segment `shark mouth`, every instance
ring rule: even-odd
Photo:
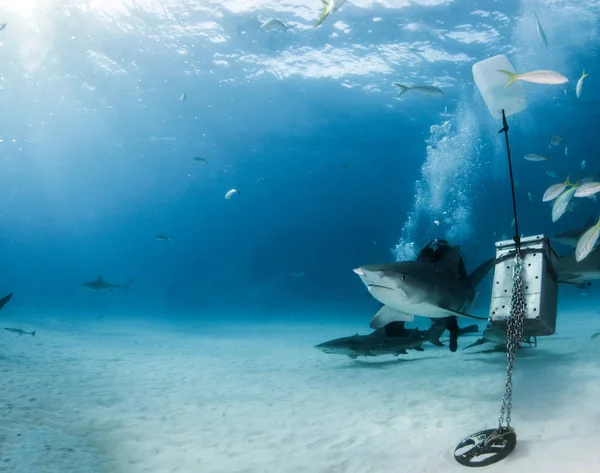
[[[394,290],[393,288],[386,286],[374,284],[368,284],[367,286],[369,289],[374,288],[380,288],[390,290]]]

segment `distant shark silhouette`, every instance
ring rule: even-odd
[[[104,290],[123,289],[126,295],[128,294],[128,290],[131,285],[134,282],[132,281],[124,285],[120,285],[116,284],[108,283],[104,281],[102,276],[100,275],[96,280],[85,282],[81,284],[81,286],[92,290]]]
[[[35,337],[36,332],[34,329],[32,332],[28,332],[21,329],[15,328],[4,328],[4,330],[14,333],[18,334],[19,336],[24,335],[30,335]]]

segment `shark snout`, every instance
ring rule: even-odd
[[[354,267],[353,272],[356,274],[360,276],[365,276],[365,273],[359,268],[355,268]]]

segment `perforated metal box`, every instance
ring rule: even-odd
[[[556,325],[558,285],[555,267],[558,255],[553,249],[548,239],[542,235],[521,238],[522,276],[526,307],[524,326],[524,336],[546,336],[554,334]],[[513,283],[513,271],[516,246],[513,240],[496,242],[496,263],[494,271],[493,287],[489,319],[492,324],[505,331],[508,318],[510,314],[510,306]]]

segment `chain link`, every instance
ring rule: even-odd
[[[502,428],[504,422],[506,422],[506,427],[510,429],[512,402],[512,380],[515,357],[515,353],[520,344],[522,337],[526,306],[524,297],[522,275],[522,262],[519,250],[516,250],[515,263],[513,269],[512,280],[513,284],[511,297],[510,310],[510,314],[507,320],[507,376],[505,386],[505,390],[499,420],[499,428]]]

